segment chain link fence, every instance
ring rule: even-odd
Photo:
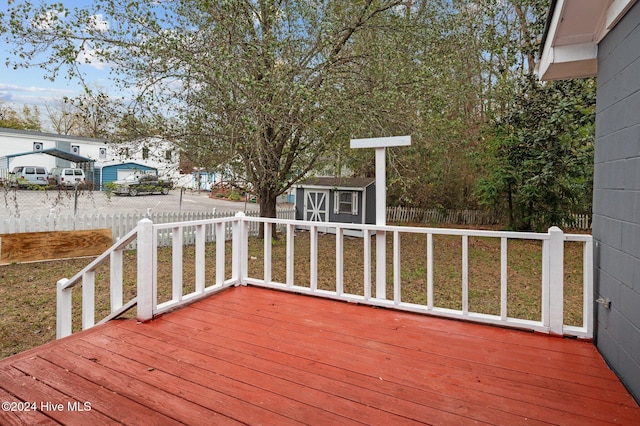
[[[119,196],[103,191],[94,191],[83,189],[61,189],[57,188],[35,189],[21,189],[5,186],[0,188],[0,219],[14,218],[23,219],[33,217],[72,215],[109,214],[117,213],[146,214],[164,212],[208,211],[215,209],[219,211],[249,211],[258,210],[258,206],[254,203],[233,202],[209,198],[209,192],[186,190],[182,188],[174,189],[167,195]]]

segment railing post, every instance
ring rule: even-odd
[[[83,274],[82,281],[82,329],[85,330],[94,326],[95,324],[95,271],[87,271]]]
[[[563,316],[564,298],[564,291],[563,287],[564,281],[564,233],[560,228],[553,226],[548,231],[550,238],[549,243],[549,247],[547,251],[549,268],[548,273],[548,296],[549,304],[548,309],[550,333],[559,335],[563,335],[563,326],[564,320]]]
[[[123,306],[123,250],[118,249],[111,253],[110,258],[110,300],[111,314]]]
[[[593,301],[594,297],[593,290],[593,240],[590,240],[584,243],[583,254],[583,325],[586,329],[586,333],[589,338],[593,337],[593,322],[594,324]]]
[[[154,303],[153,296],[154,293],[153,288],[154,283],[153,278],[155,274],[153,274],[154,262],[153,255],[154,251],[153,246],[153,222],[146,218],[138,221],[137,246],[137,317],[138,321],[147,321],[153,318],[153,307]]]
[[[58,339],[71,335],[72,331],[72,294],[70,289],[66,289],[63,287],[70,281],[64,277],[63,279],[58,280],[56,290],[57,294],[56,305],[56,311],[57,315],[56,324],[56,339]]]
[[[245,235],[247,228],[244,219],[245,215],[242,211],[235,214],[236,221],[233,224],[232,247],[232,263],[233,277],[238,284],[246,285],[248,246],[247,235]]]

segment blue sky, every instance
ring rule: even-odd
[[[22,69],[14,70],[3,65],[0,68],[0,100],[4,104],[21,109],[23,105],[37,105],[42,109],[45,102],[66,97],[74,97],[82,93],[82,90],[78,83],[60,78],[54,82],[45,79],[43,70],[37,69]]]
[[[14,70],[12,66],[5,66],[5,58],[10,58],[6,48],[0,51],[0,99],[0,103],[8,105],[16,109],[22,109],[22,105],[37,105],[43,113],[45,103],[55,100],[62,100],[65,96],[73,98],[83,93],[82,86],[76,81],[69,81],[63,72],[53,83],[45,78],[45,71],[38,68],[21,68]],[[101,69],[88,65],[83,65],[90,83],[106,88],[108,83],[106,78],[109,69]],[[70,8],[78,7],[91,2],[86,0],[62,0],[63,4]],[[6,12],[8,5],[3,1],[0,5],[0,11]],[[3,39],[1,44],[6,46]]]

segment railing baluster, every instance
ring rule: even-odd
[[[216,257],[216,285],[223,285],[225,280],[225,223],[220,222],[215,224]]]
[[[386,299],[386,233],[382,230],[376,230],[376,299]]]
[[[171,229],[172,241],[172,300],[175,302],[182,300],[183,290],[183,243],[184,245],[183,236],[184,228],[176,226]]]
[[[394,304],[399,305],[401,302],[401,256],[400,237],[400,233],[397,231],[393,231],[393,280]]]
[[[241,233],[242,229],[242,225],[238,219],[232,222],[231,230],[232,246],[232,280],[237,282],[241,282],[242,277],[242,273],[241,271],[242,267],[241,258],[242,250],[241,243],[242,238]],[[243,213],[237,213],[236,218],[240,217]]]
[[[264,253],[263,260],[264,276],[263,278],[265,283],[270,283],[272,280],[272,226],[269,222],[264,222]]]
[[[201,294],[204,292],[205,284],[205,237],[206,239],[205,230],[205,226],[201,224],[195,226],[195,290],[196,294]]]
[[[342,297],[344,290],[344,229],[338,226],[336,229],[336,294]]]
[[[286,262],[286,286],[290,288],[294,285],[294,265],[295,253],[294,249],[295,237],[295,228],[293,224],[289,223],[287,225]]]
[[[368,229],[363,231],[364,247],[364,296],[365,300],[369,300],[371,297],[371,288],[372,284],[371,277],[371,233]]]
[[[468,315],[468,265],[468,235],[463,235],[462,238],[462,311],[463,315]]]
[[[110,255],[110,308],[112,313],[119,309],[123,304],[123,250],[115,250]]]
[[[427,237],[427,310],[433,310],[434,306],[434,272],[433,243],[433,234],[428,232]]]
[[[504,322],[507,318],[508,313],[507,306],[507,295],[508,297],[507,289],[508,259],[507,242],[507,238],[503,237],[501,239],[501,282],[500,311],[501,318]]]
[[[312,292],[316,291],[318,282],[317,277],[317,265],[318,261],[317,256],[317,225],[311,225],[310,228],[310,288]]]
[[[541,268],[542,278],[541,301],[541,322],[544,327],[549,327],[550,323],[549,298],[550,298],[549,289],[549,240],[547,239],[542,241],[542,264]]]
[[[158,250],[159,245],[158,238],[158,234],[152,224],[151,239],[152,243],[151,244],[151,272],[152,270],[151,277],[152,279],[151,284],[151,288],[152,314],[156,314],[155,313],[157,309],[158,299],[158,290],[157,286],[158,280],[158,266],[157,268]]]

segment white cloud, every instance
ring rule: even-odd
[[[97,14],[90,17],[87,25],[86,30],[90,32],[105,32],[109,30],[109,24],[104,18],[103,14]]]
[[[110,66],[107,62],[101,61],[99,52],[88,43],[83,42],[80,50],[77,56],[76,61],[79,63],[84,64],[99,70],[103,70],[109,68]],[[101,33],[109,30],[109,23],[104,18],[103,14],[96,14],[89,17],[88,23],[84,30],[90,33],[98,32]]]
[[[103,70],[109,68],[110,66],[109,64],[100,60],[97,51],[93,49],[87,48],[83,48],[79,53],[76,59],[77,62],[90,66],[98,70]]]
[[[54,10],[49,10],[35,17],[31,20],[31,24],[36,28],[42,30],[52,30],[56,27],[58,22],[64,17],[64,14]]]
[[[55,99],[60,99],[66,96],[75,96],[78,90],[50,87],[50,88],[34,86],[24,86],[9,84],[4,84],[0,83],[0,100],[5,103],[18,106],[27,105],[42,105],[47,101]]]

